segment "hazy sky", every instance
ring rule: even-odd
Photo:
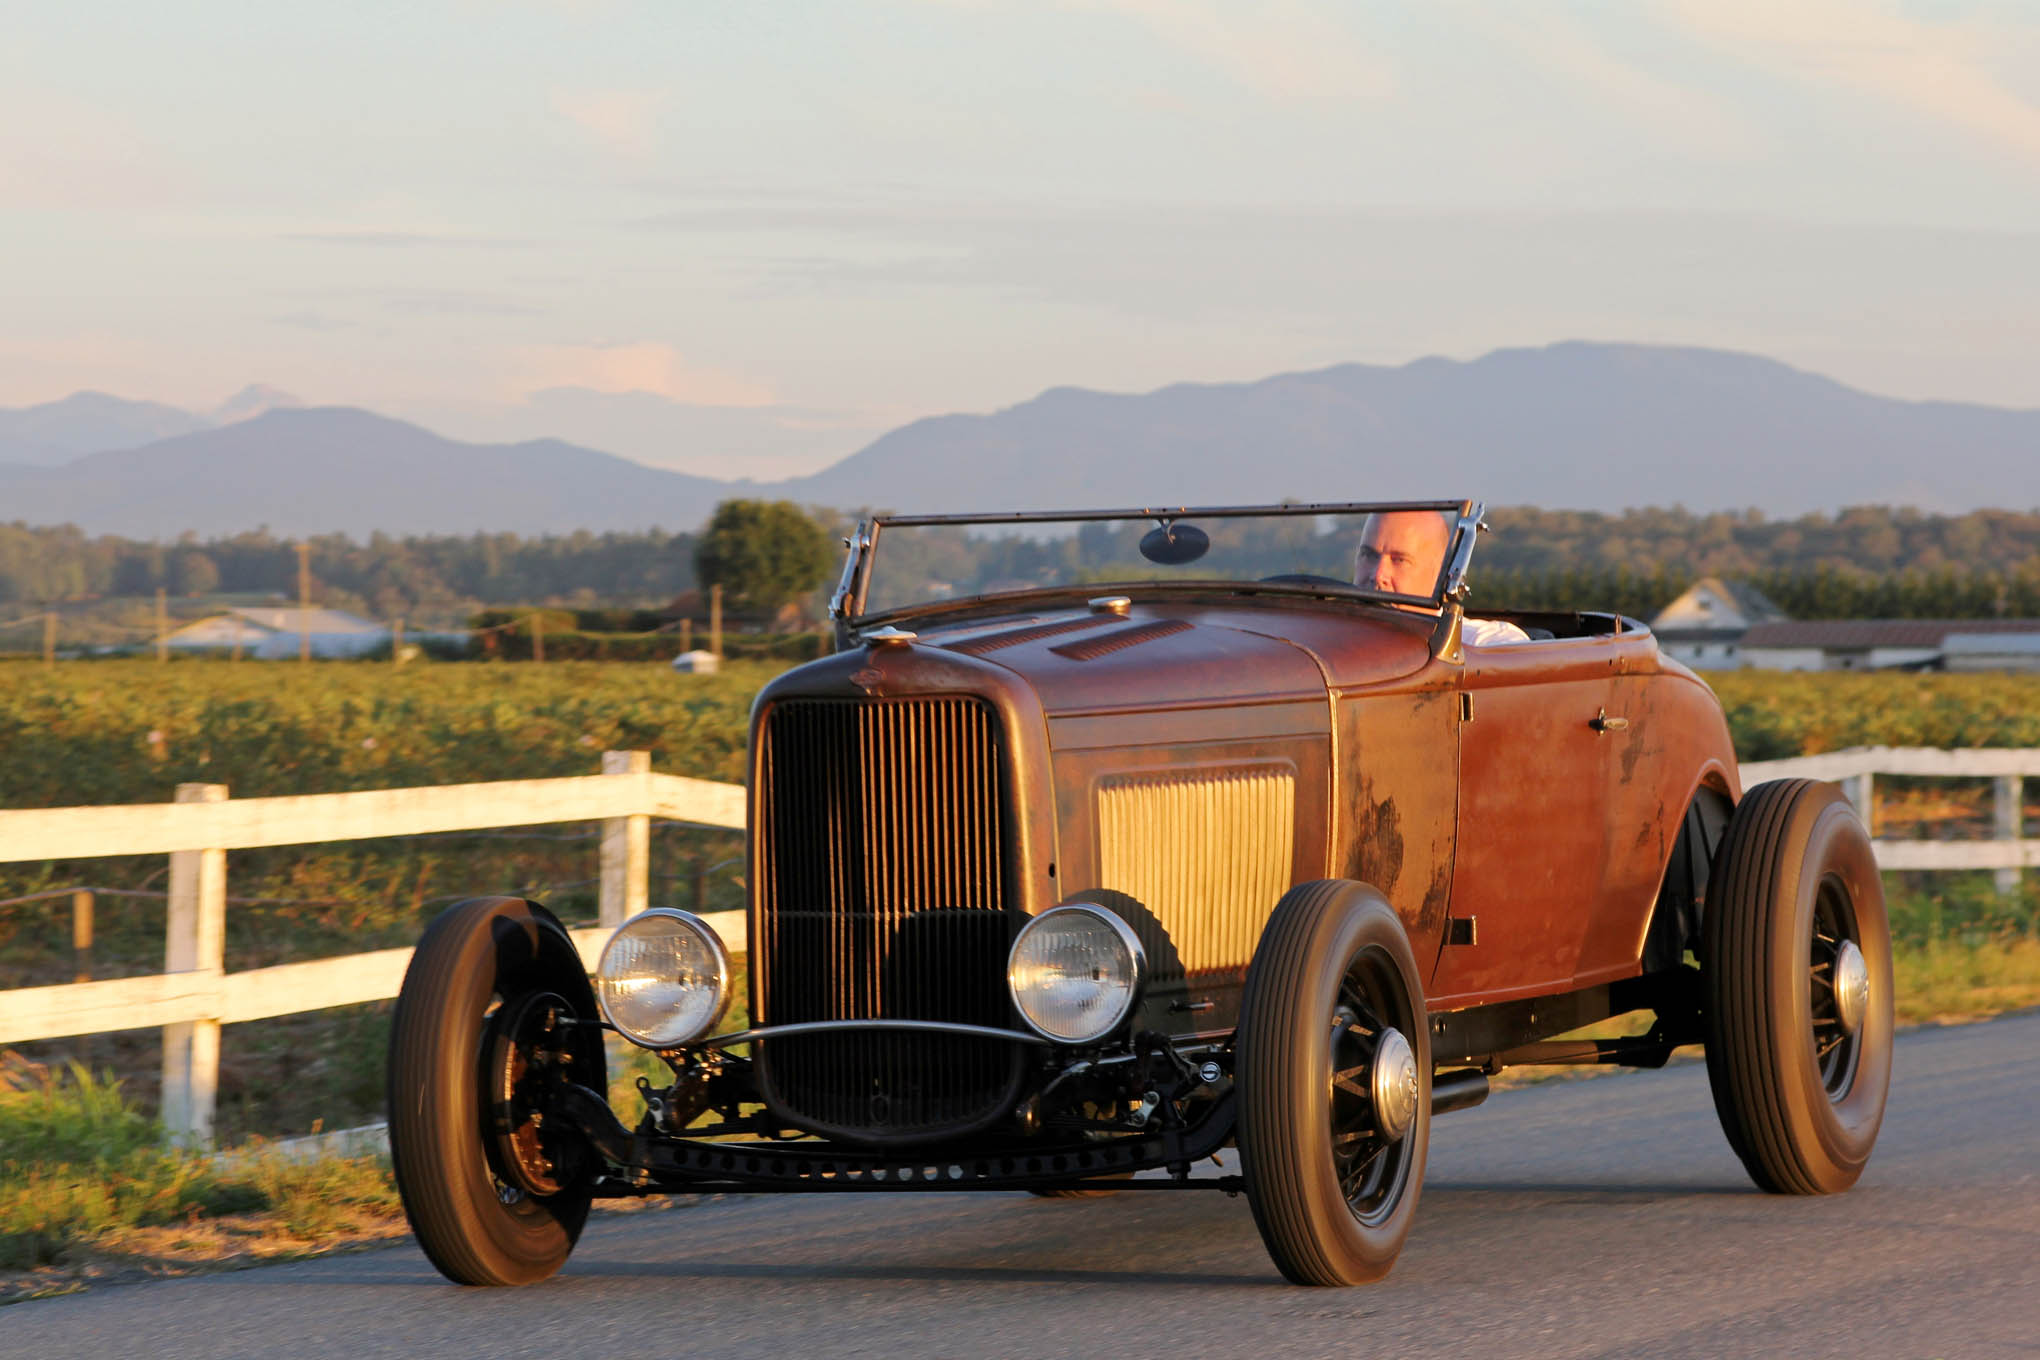
[[[916,414],[999,408],[1061,383],[1121,390],[1577,338],[1710,344],[1762,352],[1880,392],[2040,406],[2040,11],[2032,0],[1611,0],[1607,3],[1121,0],[716,0],[360,0],[324,6],[208,0],[123,4],[12,5],[0,49],[0,405],[29,405],[87,387],[202,409],[259,380],[320,403],[361,404],[466,437],[562,435],[688,470],[767,477],[820,466]]]

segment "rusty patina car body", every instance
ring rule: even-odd
[[[1432,513],[1451,525],[1450,548],[1430,594],[1391,595],[1320,576],[1055,583],[871,608],[871,570],[888,532],[1030,523],[1027,516],[878,518],[859,529],[834,603],[840,650],[771,682],[752,713],[748,1029],[670,1043],[631,1034],[667,1060],[673,1083],[641,1086],[645,1108],[619,1119],[599,1093],[601,1016],[588,978],[562,958],[542,908],[464,905],[497,959],[483,1006],[479,1158],[509,1225],[483,1243],[423,1182],[448,1179],[461,1107],[393,1123],[400,1183],[427,1252],[453,1278],[480,1283],[536,1278],[564,1260],[591,1197],[654,1191],[1245,1189],[1278,1265],[1299,1282],[1352,1283],[1385,1272],[1409,1229],[1431,1114],[1480,1102],[1491,1073],[1518,1063],[1662,1064],[1680,1043],[1730,1044],[1708,1014],[1743,1004],[1708,986],[1706,905],[1742,795],[1727,727],[1713,693],[1635,621],[1603,612],[1508,614],[1530,640],[1467,646],[1463,600],[1480,513],[1470,501],[1099,513],[1088,521],[1223,525],[1229,518]],[[1828,914],[1781,927],[1789,998],[1787,1060],[1803,1036],[1832,1106],[1881,1097],[1890,998],[1880,899],[1847,855],[1809,880]],[[1020,1015],[1009,972],[1023,925],[1071,904],[1131,931],[1135,997],[1106,1034],[1066,1043]],[[401,1002],[391,1096],[473,1060],[406,1038]],[[1567,1031],[1633,1010],[1656,1014],[1648,1033],[1631,1039],[1560,1040]],[[1733,1128],[1721,1076],[1724,1126],[1762,1184],[1765,1131]],[[1241,1174],[1192,1176],[1192,1164],[1237,1143]],[[1769,1053],[1777,1024],[1744,1046]]]

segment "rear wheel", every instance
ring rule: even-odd
[[[1713,865],[1702,939],[1708,1069],[1717,1113],[1729,1141],[1757,1185],[1773,1193],[1814,1194],[1845,1190],[1859,1178],[1879,1131],[1888,1089],[1893,1037],[1893,997],[1889,932],[1879,873],[1865,827],[1835,786],[1808,780],[1782,780],[1756,786],[1736,809]]]
[[[587,1219],[599,1158],[562,1120],[546,1126],[546,1092],[561,1080],[603,1091],[606,1065],[592,990],[570,936],[555,917],[537,904],[513,898],[480,898],[451,906],[432,923],[412,958],[395,1008],[389,1052],[387,1105],[393,1168],[406,1213],[421,1248],[439,1271],[459,1284],[520,1285],[550,1276],[566,1261]]]
[[[1351,1285],[1387,1275],[1410,1230],[1424,1173],[1430,1109],[1429,1033],[1414,956],[1400,921],[1381,895],[1363,884],[1332,880],[1297,886],[1284,896],[1266,926],[1245,980],[1235,1067],[1239,1114],[1238,1143],[1246,1191],[1265,1245],[1283,1275],[1299,1285]]]

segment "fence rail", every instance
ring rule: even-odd
[[[0,811],[0,863],[162,853],[171,861],[163,974],[0,991],[0,1044],[162,1026],[162,1116],[166,1129],[180,1142],[199,1146],[211,1142],[222,1025],[393,998],[413,950],[400,948],[227,973],[224,968],[227,850],[569,822],[601,822],[598,927],[572,932],[589,964],[610,929],[648,904],[651,818],[735,830],[745,828],[744,791],[738,786],[651,772],[647,752],[607,752],[599,775],[358,792],[232,800],[222,784],[180,784],[176,803]],[[709,917],[734,953],[746,948],[743,912],[723,912]]]
[[[1989,840],[1941,841],[1875,840],[1879,866],[1888,871],[1995,870],[1998,890],[2010,893],[2018,888],[2022,869],[2040,868],[2040,839],[2028,840],[2023,836],[2023,778],[2040,775],[2040,748],[1960,749],[1866,747],[1775,761],[1746,763],[1740,768],[1743,786],[1777,778],[1809,778],[1839,783],[1865,821],[1873,829],[1878,826],[1876,776],[1990,778],[1993,782],[1993,837]]]
[[[607,752],[595,776],[234,800],[220,784],[180,784],[172,804],[0,811],[0,863],[159,853],[171,859],[164,974],[0,991],[0,1043],[16,1043],[158,1026],[163,1028],[163,1120],[173,1137],[196,1146],[211,1141],[221,1025],[395,997],[412,950],[399,948],[228,973],[224,968],[227,850],[579,821],[601,822],[599,926],[572,932],[589,964],[610,929],[648,904],[650,819],[744,830],[744,792],[737,786],[654,773],[644,752]],[[1957,842],[1875,841],[1885,869],[1995,869],[2000,888],[2016,887],[2021,869],[2040,867],[2040,840],[2023,839],[2022,778],[2040,775],[2040,750],[1861,749],[1742,766],[1744,786],[1776,777],[1836,780],[1874,826],[1876,775],[1987,777],[1994,781],[1995,839]],[[722,912],[709,917],[735,954],[746,949],[744,913]]]

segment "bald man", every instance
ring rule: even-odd
[[[1398,511],[1370,514],[1355,554],[1353,578],[1356,585],[1390,593],[1426,596],[1436,587],[1454,527],[1454,519],[1443,511]],[[1461,638],[1466,645],[1490,645],[1530,640],[1520,627],[1503,620],[1464,619]],[[1419,606],[1397,605],[1418,612]]]

